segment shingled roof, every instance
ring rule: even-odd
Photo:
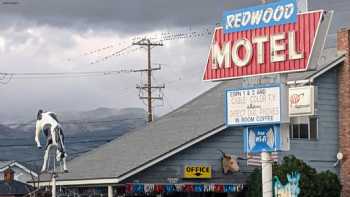
[[[96,149],[84,154],[68,163],[70,172],[59,177],[57,184],[86,184],[109,183],[117,183],[142,170],[208,137],[217,132],[221,131],[225,128],[224,123],[224,90],[228,88],[237,87],[241,86],[242,80],[231,80],[223,82],[175,110],[151,123],[144,128],[130,132]],[[343,60],[343,55],[337,55],[335,49],[324,50],[321,60],[324,62],[313,71],[298,73],[288,74],[288,80],[301,80],[310,78],[327,69],[333,67]],[[84,182],[78,181],[83,179]]]

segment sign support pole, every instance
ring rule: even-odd
[[[113,189],[112,185],[108,185],[108,197],[113,197]]]
[[[56,174],[57,173],[53,172],[52,177],[52,191],[51,194],[52,192],[52,197],[56,197]]]
[[[270,153],[266,152],[262,152],[261,154],[262,170],[262,187],[263,197],[272,197],[272,176],[272,168],[271,157]]]

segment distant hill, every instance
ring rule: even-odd
[[[0,138],[10,138],[19,137],[17,136],[21,133],[22,133],[24,132],[18,129],[14,129],[7,126],[5,125],[1,125],[0,123]]]
[[[110,141],[129,131],[146,126],[146,112],[140,108],[126,108],[122,109],[102,108],[97,108],[97,109],[86,111],[75,111],[57,112],[58,117],[63,126],[65,137],[66,148],[68,149],[69,159],[71,159],[85,152],[97,147]],[[38,150],[35,146],[34,140],[35,120],[29,120],[25,123],[4,125],[0,124],[0,160],[16,160],[33,165],[41,165],[43,150]],[[42,144],[45,144],[44,137],[42,137]]]
[[[85,133],[83,134],[92,133],[108,130],[115,134],[123,133],[124,128],[128,130],[135,128],[145,125],[145,111],[140,108],[125,108],[121,109],[103,108],[97,108],[97,109],[86,111],[74,111],[56,112],[59,120],[62,125],[64,130],[64,134],[68,136],[76,135],[80,133]],[[9,126],[2,126],[13,132],[17,133],[11,136],[19,137],[22,135],[27,137],[33,135],[35,128],[35,120],[31,120],[22,124],[13,124]]]

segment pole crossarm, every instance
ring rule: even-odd
[[[153,43],[149,40],[151,39],[140,39],[142,40],[132,43],[132,45],[147,46],[163,46],[163,43]]]
[[[163,100],[163,97],[151,97],[151,100]],[[149,97],[141,97],[143,96],[139,97],[141,99],[149,99]]]
[[[163,85],[155,86],[148,87],[146,84],[146,86],[142,86],[138,85],[135,87],[138,89],[148,89],[146,88],[158,89],[165,88],[165,87],[164,83]]]
[[[161,67],[156,67],[158,68],[144,69],[135,70],[132,72],[145,72],[152,71],[161,70]]]

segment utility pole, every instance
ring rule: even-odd
[[[163,46],[163,44],[161,43],[153,43],[148,39],[143,39],[139,41],[132,44],[134,45],[145,46],[147,47],[147,56],[148,60],[147,69],[137,70],[134,72],[147,72],[147,84],[135,87],[138,89],[143,90],[147,90],[147,97],[140,96],[140,99],[147,99],[148,115],[148,122],[152,122],[153,120],[152,104],[152,100],[158,99],[162,99],[162,97],[152,97],[152,89],[161,89],[166,87],[164,85],[160,86],[152,86],[152,71],[156,70],[160,70],[160,66],[159,68],[152,68],[151,63],[151,52],[152,46]]]

